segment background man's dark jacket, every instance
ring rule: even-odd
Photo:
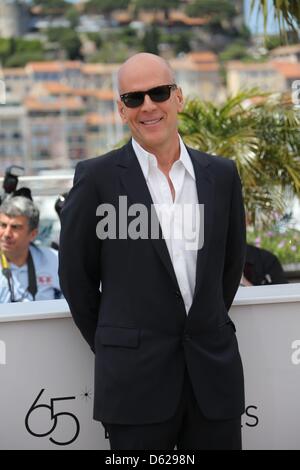
[[[279,284],[284,284],[288,282],[286,278],[282,267],[277,257],[272,253],[270,251],[247,244],[244,272],[245,277],[254,285]]]
[[[83,336],[95,352],[95,389],[94,418],[104,422],[124,424],[142,424],[165,421],[172,416],[179,402],[186,367],[201,411],[210,419],[228,419],[240,416],[244,409],[243,373],[234,327],[228,313],[239,284],[244,263],[245,245],[245,224],[240,182],[234,163],[228,159],[211,156],[188,148],[194,168],[199,202],[205,205],[204,228],[204,247],[198,251],[195,292],[192,305],[187,316],[165,240],[121,239],[99,240],[96,235],[96,226],[100,219],[96,215],[96,207],[104,203],[112,204],[118,213],[118,199],[120,195],[128,196],[128,204],[142,203],[150,209],[152,201],[145,179],[130,142],[125,146],[104,156],[82,162],[77,167],[73,186],[62,211],[62,225],[60,245],[60,276],[61,286],[75,321]],[[101,293],[98,287],[101,279]]]

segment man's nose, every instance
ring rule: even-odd
[[[155,102],[151,100],[150,96],[146,94],[144,97],[144,101],[141,107],[142,110],[150,111],[157,108],[155,107],[157,106]]]

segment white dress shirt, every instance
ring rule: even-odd
[[[192,305],[195,286],[197,253],[197,249],[190,247],[195,244],[191,244],[192,237],[196,230],[197,219],[191,215],[195,213],[198,203],[198,199],[194,169],[190,157],[184,144],[179,136],[180,144],[180,158],[174,162],[169,173],[169,177],[173,185],[175,192],[175,198],[173,202],[171,190],[166,176],[158,167],[158,163],[156,157],[142,148],[133,138],[132,145],[142,170],[150,192],[167,246],[187,313]]]

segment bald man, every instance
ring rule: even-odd
[[[228,313],[240,281],[244,263],[245,245],[245,224],[240,182],[234,163],[227,159],[208,155],[185,146],[178,134],[177,118],[183,107],[183,95],[170,66],[161,58],[152,54],[142,53],[133,56],[121,66],[118,76],[119,90],[118,107],[121,118],[130,128],[132,138],[124,147],[97,158],[77,164],[73,187],[62,210],[62,227],[60,245],[60,282],[75,322],[95,354],[95,385],[94,418],[102,422],[107,431],[112,450],[173,449],[241,449],[241,415],[244,410],[243,372],[233,323]]]

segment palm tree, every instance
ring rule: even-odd
[[[184,140],[187,144],[206,152],[233,159],[236,163],[243,185],[245,204],[247,212],[253,223],[269,224],[275,213],[283,214],[286,209],[285,196],[287,191],[293,195],[300,197],[300,137],[299,133],[300,113],[281,97],[264,94],[253,89],[247,92],[242,92],[218,106],[210,102],[204,102],[197,98],[189,100],[180,116],[179,129]]]
[[[269,14],[268,8],[269,10],[270,1],[274,2],[273,3],[275,19],[278,21],[281,33],[286,30],[286,26],[296,29],[297,25],[300,26],[300,2],[297,0],[251,0],[251,7],[252,11],[256,6],[263,12],[264,20],[264,27],[266,32],[267,21]]]

